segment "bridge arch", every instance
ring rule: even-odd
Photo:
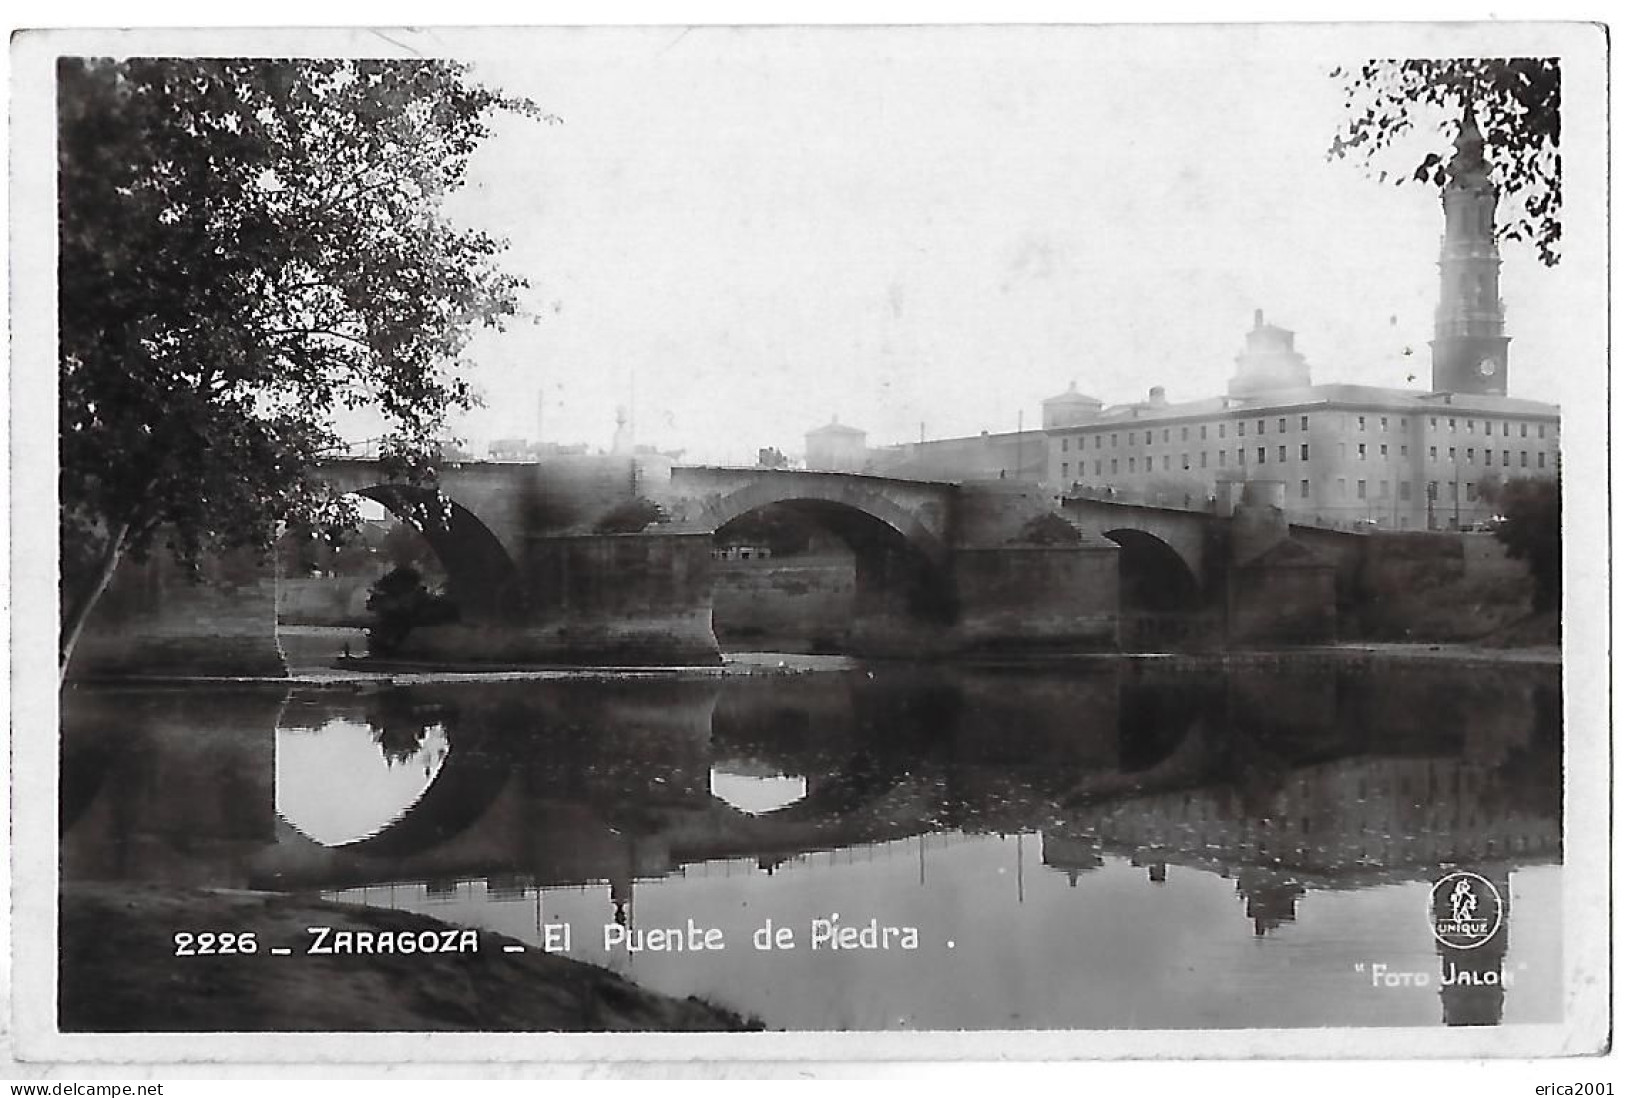
[[[770,505],[783,505],[839,527],[832,530],[839,536],[866,539],[877,533],[879,526],[938,566],[948,560],[944,542],[924,524],[920,517],[877,492],[848,481],[820,478],[798,478],[793,481],[767,477],[726,494],[705,499],[698,521],[714,532],[747,514]],[[849,521],[854,514],[870,520],[868,524]]]
[[[947,555],[939,539],[901,507],[877,495],[846,490],[786,492],[783,488],[772,484],[748,486],[708,505],[703,520],[719,540],[727,536],[729,526],[770,507],[831,533],[852,552],[851,615],[833,612],[848,624],[832,626],[847,639],[826,637],[816,642],[840,647],[872,644],[878,631],[883,635],[898,628],[935,627],[953,622],[955,614],[954,590]]]
[[[1203,602],[1200,579],[1177,550],[1155,534],[1136,528],[1121,527],[1103,531],[1104,536],[1118,545],[1119,627],[1121,642],[1131,649],[1160,648],[1187,641]]]
[[[526,597],[518,568],[508,551],[486,523],[466,507],[431,487],[390,483],[381,483],[349,489],[354,494],[378,503],[398,519],[414,527],[424,537],[446,570],[449,596],[465,620],[506,620],[522,615]]]

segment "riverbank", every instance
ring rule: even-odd
[[[137,885],[69,882],[61,888],[59,1018],[63,1032],[310,1032],[314,1031],[621,1032],[739,1031],[763,1028],[737,1014],[694,998],[678,999],[648,991],[607,970],[528,947],[518,954],[502,947],[524,943],[487,931],[478,931],[476,952],[310,954],[310,927],[401,935],[454,930],[450,925],[419,915],[327,902],[314,897],[238,891],[162,889]],[[253,933],[257,949],[253,954],[177,957],[174,935],[190,931]],[[277,945],[290,948],[288,956],[269,953]]]

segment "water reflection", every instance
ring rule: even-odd
[[[774,767],[751,760],[729,759],[712,766],[710,774],[710,791],[713,797],[747,814],[756,815],[786,807],[806,797],[808,786],[806,776],[779,773]]]
[[[267,693],[72,690],[64,700],[63,866],[66,877],[324,891],[495,929],[540,944],[551,923],[575,927],[574,954],[676,995],[703,994],[783,1028],[1218,1026],[1483,1023],[1559,1018],[1560,694],[1555,674],[1456,675],[1433,669],[1384,674],[1181,674],[1135,666],[1053,672],[881,667],[850,674],[695,680],[568,681]],[[1451,865],[1471,866],[1518,900],[1519,926],[1465,957],[1433,941],[1429,885]],[[603,947],[602,928],[682,927],[687,919],[723,929],[730,949],[713,955],[636,953]],[[919,950],[835,951],[805,949],[813,920],[832,917],[919,929]],[[802,948],[757,951],[751,938],[767,919],[801,937]],[[1434,977],[1400,989],[1372,984],[1371,964]],[[1506,968],[1519,976],[1511,987],[1445,978]]]

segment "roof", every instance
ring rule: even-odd
[[[822,435],[845,435],[849,436],[856,435],[861,436],[867,433],[863,430],[834,422],[817,428],[812,429],[806,432],[807,436]]]
[[[1106,426],[1134,426],[1172,420],[1258,413],[1317,406],[1363,408],[1417,415],[1453,411],[1556,419],[1560,413],[1559,405],[1520,398],[1345,384],[1324,384],[1270,390],[1239,396],[1214,397],[1196,401],[1161,404],[1143,402],[1108,406],[1090,422],[1049,429],[1052,433]]]
[[[1044,399],[1040,404],[1047,405],[1057,403],[1088,403],[1098,406],[1105,403],[1098,398],[1079,392],[1075,380],[1069,386],[1068,390],[1060,394]]]

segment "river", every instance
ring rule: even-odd
[[[809,674],[581,675],[549,681],[205,687],[72,687],[63,694],[62,871],[65,879],[284,891],[416,912],[555,949],[592,963],[674,996],[698,995],[784,1030],[999,1029],[1481,1025],[1562,1020],[1561,689],[1555,669],[1485,670],[1392,664],[1380,670],[1182,671],[1142,662],[1093,662],[1033,667],[877,665]],[[1467,947],[1440,941],[1436,883],[1455,870],[1475,873],[1494,929]]]

